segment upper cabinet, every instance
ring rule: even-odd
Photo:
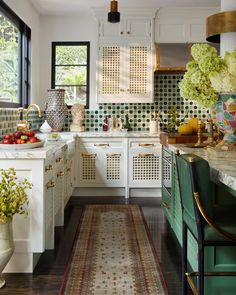
[[[102,19],[103,20],[99,20],[99,42],[115,41],[119,40],[120,41],[126,40],[130,42],[131,41],[139,41],[139,40],[143,41],[145,40],[150,42],[152,39],[152,21],[149,19],[130,19],[122,20],[121,22],[112,24],[107,21]]]
[[[97,97],[98,103],[148,103],[153,102],[153,79],[155,67],[154,27],[154,23],[155,11],[139,10],[141,11],[131,11],[121,12],[121,21],[118,23],[109,23],[107,20],[107,15],[97,14],[98,18],[98,52],[97,75]]]
[[[219,9],[206,7],[207,8],[193,8],[163,8],[159,10],[156,16],[155,23],[155,43],[187,43],[206,42],[206,18],[210,15],[219,12]]]

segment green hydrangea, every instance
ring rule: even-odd
[[[236,92],[236,49],[232,52],[226,52],[224,58],[222,58],[217,54],[217,50],[213,47],[207,44],[194,44],[191,48],[191,53],[193,60],[187,64],[186,69],[187,71],[184,76],[182,81],[179,83],[180,93],[183,98],[197,101],[201,105],[208,108],[214,107],[217,101],[218,93],[223,92]]]
[[[0,169],[0,180],[1,178],[0,187],[0,221],[4,222],[11,221],[14,215],[18,213],[19,214],[28,215],[27,209],[28,203],[29,203],[28,198],[27,191],[32,188],[33,185],[26,179],[19,181],[16,175],[15,168],[10,168],[6,170]]]

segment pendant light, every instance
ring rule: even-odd
[[[120,13],[118,11],[118,2],[116,0],[112,0],[114,1],[111,1],[110,6],[110,12],[108,14],[108,22],[115,23],[120,22]]]

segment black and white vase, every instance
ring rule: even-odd
[[[48,100],[45,112],[46,116],[46,119],[48,123],[52,129],[53,132],[57,132],[61,131],[64,124],[65,119],[68,114],[68,110],[66,105],[64,101],[65,90],[63,89],[51,89],[49,90],[48,91]]]

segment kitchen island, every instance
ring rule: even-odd
[[[163,172],[165,172],[162,176],[162,204],[163,210],[172,229],[179,243],[182,247],[182,210],[181,206],[179,186],[174,155],[174,154],[178,149],[180,153],[188,153],[195,154],[205,159],[209,162],[211,179],[214,187],[215,197],[216,203],[223,204],[236,204],[236,157],[230,153],[230,158],[226,152],[217,153],[213,150],[202,149],[198,148],[190,148],[186,145],[182,144],[170,144],[163,147],[162,153],[163,157]],[[235,247],[210,247],[206,248],[205,263],[208,271],[236,271],[236,254]],[[236,290],[236,282],[235,277],[208,277],[205,281],[206,294],[229,295],[235,294]],[[198,256],[197,245],[191,233],[188,233],[188,260],[192,269],[196,272],[198,268],[197,263]],[[166,161],[167,158],[169,162]]]

